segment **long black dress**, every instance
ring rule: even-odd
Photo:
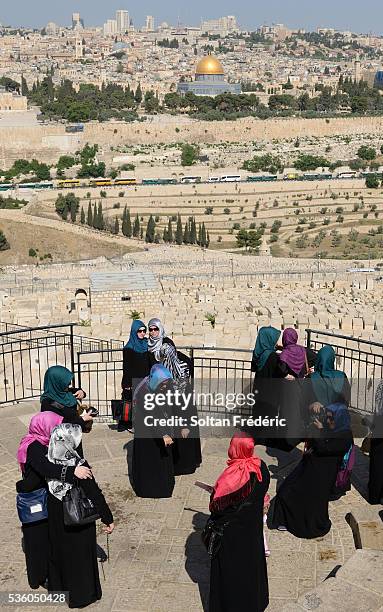
[[[157,407],[149,412],[144,406],[145,394],[150,392],[145,384],[136,394],[134,399],[133,416],[134,434],[132,460],[132,482],[134,491],[138,497],[149,498],[168,498],[172,496],[175,483],[172,450],[171,446],[166,447],[163,440],[164,435],[174,436],[174,431],[172,427],[158,425],[153,427],[145,425],[144,418],[149,415],[155,418],[167,418],[171,416],[171,410],[165,406]]]
[[[261,417],[275,418],[278,416],[280,400],[280,383],[282,375],[279,365],[279,358],[276,352],[272,352],[268,358],[262,369],[258,369],[256,361],[253,356],[251,367],[251,371],[255,372],[255,376],[253,386],[253,392],[255,395],[255,404],[252,411],[254,418]],[[256,439],[258,443],[277,448],[280,444],[281,432],[274,427],[255,426],[252,433]]]
[[[253,488],[244,505],[238,510],[239,505],[227,507],[222,513],[211,515],[221,523],[231,521],[224,529],[221,546],[217,554],[211,561],[209,612],[263,612],[267,607],[269,602],[267,570],[265,555],[263,535],[263,511],[264,497],[268,489],[270,478],[266,464],[261,462],[262,483],[252,475]]]
[[[381,504],[383,499],[383,415],[377,415],[374,420],[374,429],[372,433],[370,453],[369,478],[368,488],[370,504]]]
[[[36,522],[22,525],[28,582],[31,588],[35,589],[44,584],[48,576],[49,541],[48,532],[48,519]],[[47,484],[43,473],[52,478],[61,479],[62,471],[62,466],[54,464],[48,461],[46,457],[47,447],[36,441],[30,444],[27,450],[27,456],[23,474],[23,479],[16,483],[16,489],[18,493],[28,493],[43,488],[47,488]],[[66,482],[73,483],[74,467],[68,467],[65,477]]]
[[[187,428],[191,431],[186,439],[182,437],[179,429],[175,431],[174,443],[171,447],[173,462],[174,476],[193,474],[202,462],[201,444],[200,439],[199,427],[191,424],[191,420],[192,416],[197,417],[198,413],[195,405],[192,401],[186,410],[180,410],[178,415],[185,418],[188,422]],[[186,363],[191,376],[194,368],[192,360],[187,356],[177,351],[178,358]],[[172,339],[166,337],[162,340],[164,344],[169,344],[177,349]],[[153,353],[149,353],[151,366],[158,363]],[[184,391],[185,393],[192,392],[193,388],[190,381]]]
[[[309,539],[323,536],[328,533],[331,527],[331,523],[328,513],[328,504],[342,460],[353,442],[351,431],[338,433],[331,433],[326,429],[320,437],[311,439],[308,443],[308,451],[303,456],[301,461],[279,488],[276,496],[272,519],[272,526],[276,528],[283,525],[291,533],[297,537]]]
[[[96,522],[80,527],[65,527],[63,519],[63,502],[49,493],[48,498],[48,517],[50,552],[48,579],[48,585],[49,591],[69,591],[69,608],[84,607],[102,598],[102,592],[99,577],[96,542]],[[107,525],[113,523],[113,516],[98,485],[94,479],[84,479],[79,482],[85,493],[98,509],[102,522]]]
[[[138,385],[150,372],[151,364],[150,354],[148,351],[141,353],[137,352],[130,348],[125,347],[123,350],[123,375],[121,384],[122,388],[122,398],[131,404],[135,390]],[[119,420],[118,429],[120,431],[132,429],[132,411],[130,407],[128,421]]]

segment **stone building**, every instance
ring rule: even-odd
[[[0,111],[27,111],[27,97],[21,95],[16,93],[7,91],[5,88],[0,88]]]
[[[94,273],[90,275],[90,295],[92,319],[99,314],[102,322],[115,316],[122,317],[122,316],[129,317],[131,311],[136,310],[140,312],[153,309],[159,306],[159,295],[163,292],[159,290],[158,280],[153,273],[142,270],[137,270],[133,272],[106,272]]]
[[[224,93],[241,94],[241,83],[228,83],[225,79],[224,69],[220,61],[212,55],[208,55],[201,59],[197,65],[195,75],[195,80],[191,82],[179,82],[177,89],[179,94],[184,95],[190,92],[196,95],[205,96],[216,96]]]

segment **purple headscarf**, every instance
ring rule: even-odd
[[[286,363],[292,371],[297,375],[299,375],[306,361],[306,350],[303,346],[297,345],[298,335],[296,330],[292,328],[288,328],[284,330],[282,338],[283,349],[280,355],[280,360]]]

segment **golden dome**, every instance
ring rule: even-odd
[[[220,61],[216,57],[209,55],[201,59],[197,65],[196,70],[196,75],[223,75],[224,73],[223,67]]]

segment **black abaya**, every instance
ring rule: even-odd
[[[370,456],[369,477],[368,489],[369,495],[369,504],[383,504],[383,438],[371,438],[371,447],[369,455]]]
[[[172,450],[171,446],[166,447],[163,438],[164,434],[174,438],[173,428],[165,426],[146,426],[143,419],[148,416],[165,419],[171,416],[171,412],[166,406],[162,407],[157,406],[154,410],[149,411],[144,408],[145,393],[150,393],[146,385],[139,390],[134,398],[133,418],[134,432],[132,463],[132,482],[134,490],[137,496],[145,498],[168,498],[172,496],[175,483]]]
[[[272,527],[285,526],[289,532],[297,537],[308,539],[322,537],[328,533],[331,527],[331,523],[328,513],[328,502],[335,483],[342,460],[353,442],[351,432],[331,433],[327,431],[319,438],[315,438],[309,441],[309,451],[304,454],[300,463],[286,479],[277,491],[272,520]]]
[[[28,582],[30,587],[35,589],[44,584],[47,578],[48,574],[49,540],[48,531],[48,519],[40,521],[22,525]],[[27,452],[27,458],[23,474],[23,479],[16,484],[17,493],[26,493],[34,491],[41,488],[47,488],[47,484],[45,478],[42,474],[59,479],[61,479],[62,470],[62,466],[50,463],[46,457],[47,449],[48,448],[36,441],[29,445]],[[74,467],[68,467],[65,478],[66,482],[73,483]]]
[[[80,527],[65,527],[63,519],[63,506],[61,501],[49,493],[48,498],[48,517],[50,552],[48,578],[48,585],[49,591],[69,591],[69,608],[84,607],[102,598],[102,592],[99,577],[96,547],[96,522]],[[94,479],[82,479],[80,484],[88,498],[92,500],[99,512],[102,522],[107,525],[113,523],[113,517],[102,493]]]
[[[221,546],[216,555],[211,559],[209,612],[263,612],[269,604],[267,569],[264,546],[263,531],[263,513],[264,497],[268,489],[270,478],[266,464],[261,462],[262,483],[252,475],[253,488],[244,505],[238,510],[239,505],[231,506],[218,514],[211,515],[219,522],[231,521],[224,529]]]
[[[198,425],[194,425],[192,418],[197,419],[198,415],[197,409],[193,401],[190,402],[185,410],[179,410],[178,414],[181,418],[185,419],[187,424],[184,428],[189,429],[189,434],[187,438],[182,437],[181,432],[182,428],[178,428],[175,433],[174,443],[172,446],[172,451],[174,470],[174,475],[185,475],[194,473],[197,468],[201,465],[202,461],[201,446],[199,429]],[[188,384],[184,393],[189,393],[192,397],[193,389],[192,384]]]

